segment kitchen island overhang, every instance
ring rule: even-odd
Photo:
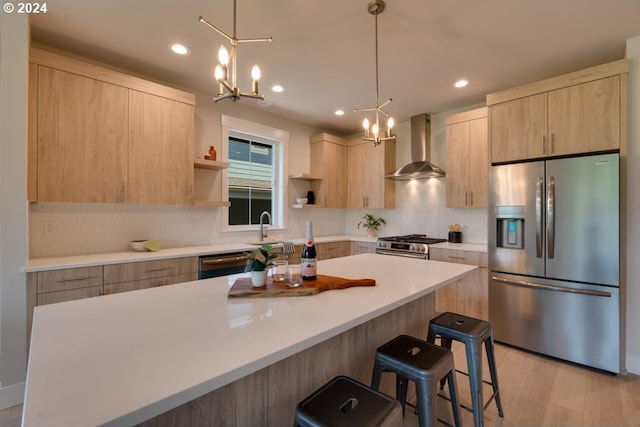
[[[244,378],[364,324],[428,296],[427,308],[420,316],[433,314],[433,291],[458,280],[478,268],[473,266],[371,254],[362,254],[319,262],[319,270],[324,274],[352,278],[375,278],[377,286],[331,291],[308,297],[249,299],[227,299],[227,292],[234,278],[225,277],[39,307],[35,310],[23,416],[23,426],[78,425],[133,425],[150,419]],[[425,328],[429,318],[418,318]]]

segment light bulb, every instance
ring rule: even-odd
[[[378,137],[378,133],[379,129],[377,122],[376,124],[373,124],[372,129],[373,136],[377,138]]]
[[[389,117],[387,121],[387,127],[390,131],[393,128],[395,123],[393,118],[391,117]]]
[[[261,76],[261,72],[259,66],[257,65],[255,65],[252,67],[251,76],[254,81],[256,81],[260,80]]]
[[[222,65],[227,66],[229,62],[229,56],[228,52],[224,46],[225,45],[221,45],[218,52],[218,57],[219,61]]]
[[[363,121],[363,128],[368,131],[369,130],[369,126],[370,124],[368,119],[366,117]]]
[[[215,68],[214,74],[216,81],[220,82],[221,81],[224,79],[224,71],[222,65],[218,64]]]

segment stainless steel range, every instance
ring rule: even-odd
[[[409,257],[427,259],[429,258],[429,245],[448,241],[445,239],[429,237],[423,234],[410,234],[410,235],[387,237],[377,239],[376,253],[383,254]]]

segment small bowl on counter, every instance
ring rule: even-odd
[[[307,204],[308,200],[308,198],[296,198],[296,203],[299,204],[303,205]]]
[[[154,252],[159,250],[159,241],[154,239],[150,240],[142,239],[144,240],[132,240],[130,243],[131,248],[135,251],[139,252],[143,252],[150,251]]]

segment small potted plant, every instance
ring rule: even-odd
[[[386,221],[380,217],[375,217],[368,213],[363,216],[361,220],[357,225],[357,229],[364,228],[367,230],[367,235],[372,238],[377,237],[377,233],[381,226],[385,225]]]
[[[274,252],[272,246],[265,244],[256,249],[255,251],[248,253],[248,259],[250,262],[245,268],[245,272],[251,272],[252,285],[255,287],[260,287],[266,285],[267,273],[268,273],[267,269],[271,264],[273,259],[277,258],[278,254]]]

